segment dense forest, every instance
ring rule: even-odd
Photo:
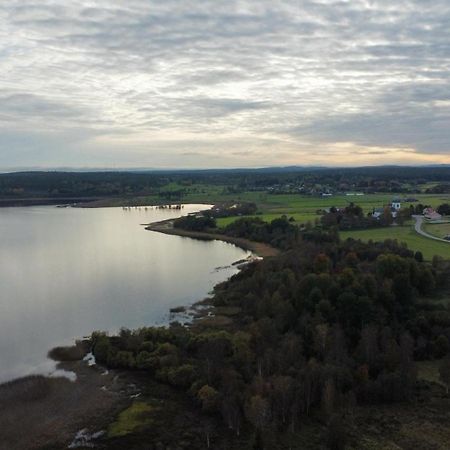
[[[233,193],[251,190],[270,190],[277,193],[294,192],[312,193],[331,190],[336,192],[357,189],[363,192],[418,192],[419,186],[430,181],[434,184],[426,189],[430,193],[449,193],[450,166],[441,167],[388,167],[338,168],[278,168],[238,170],[234,169],[224,170],[113,172],[25,172],[0,174],[0,199],[37,197],[52,198],[81,197],[122,197],[142,195],[159,195],[164,199],[176,201],[182,199],[192,184],[220,186],[226,187],[226,192]],[[180,188],[173,190],[164,188],[171,183],[176,183]]]
[[[306,422],[316,421],[326,427],[320,444],[331,449],[344,449],[352,440],[346,429],[346,421],[355,409],[372,405],[412,401],[416,394],[416,361],[439,358],[441,382],[450,386],[450,310],[445,303],[432,300],[442,292],[448,292],[450,280],[450,263],[435,257],[432,263],[424,262],[421,254],[413,252],[393,241],[365,244],[351,239],[341,243],[336,233],[308,232],[292,234],[288,220],[283,223],[266,224],[267,239],[285,250],[281,255],[252,264],[226,282],[216,287],[212,300],[215,310],[234,310],[233,322],[221,327],[173,325],[169,328],[144,328],[132,331],[125,329],[113,337],[97,332],[92,335],[93,351],[97,361],[109,367],[146,372],[150,378],[179,390],[193,404],[205,426],[205,441],[200,448],[208,447],[261,449],[300,448],[294,445]]]

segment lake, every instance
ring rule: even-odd
[[[59,208],[52,206],[0,208],[0,382],[34,373],[50,374],[56,365],[46,357],[48,350],[57,345],[68,345],[76,338],[88,335],[94,330],[116,331],[123,327],[130,328],[167,323],[170,307],[188,305],[207,296],[215,285],[238,271],[231,263],[246,257],[249,253],[233,245],[219,241],[203,241],[147,231],[141,224],[168,219],[203,209],[205,205],[186,205],[183,210],[102,208],[95,209]]]

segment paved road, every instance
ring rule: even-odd
[[[425,237],[450,244],[450,241],[434,236],[422,230],[422,225],[424,217],[420,215],[415,215],[411,216],[415,219],[415,231],[419,234]]]

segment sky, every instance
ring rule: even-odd
[[[352,166],[387,164],[450,164],[450,0],[299,0],[295,1],[171,0],[4,0],[0,2],[0,167],[211,168],[301,165]]]

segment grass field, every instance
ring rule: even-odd
[[[369,212],[376,208],[389,204],[394,197],[402,197],[402,195],[390,194],[377,194],[358,196],[345,196],[317,197],[298,195],[293,194],[289,195],[276,195],[250,192],[235,196],[234,200],[251,201],[256,202],[262,214],[276,214],[280,215],[285,214],[289,216],[296,214],[300,214],[306,217],[313,217],[317,216],[316,211],[322,209],[332,207],[344,207],[353,202],[363,208],[364,212]],[[436,207],[442,203],[450,201],[450,196],[446,195],[429,195],[422,194],[413,196],[421,203]],[[416,203],[403,203],[404,206],[414,205]],[[210,197],[214,200],[214,194]]]
[[[294,218],[297,224],[313,223],[320,218],[319,210],[333,206],[338,207],[344,207],[353,202],[362,208],[366,213],[390,203],[394,197],[403,198],[405,194],[375,194],[346,196],[342,195],[327,197],[316,197],[297,194],[278,195],[261,192],[228,193],[224,186],[196,184],[189,185],[169,184],[160,189],[164,191],[176,191],[184,188],[186,195],[182,198],[182,203],[217,203],[227,201],[236,201],[255,202],[259,208],[256,216],[265,221],[270,221],[283,215]],[[388,238],[396,239],[400,242],[405,242],[411,250],[420,250],[428,260],[435,254],[443,257],[450,258],[450,245],[436,241],[420,236],[413,230],[412,225],[401,227],[395,227],[345,232],[341,233],[342,238],[351,237],[367,241],[371,239],[375,241],[382,241]],[[450,202],[450,195],[413,194],[418,202],[435,208],[441,204]],[[152,204],[161,203],[162,199],[156,196],[140,198],[140,204]],[[219,227],[223,227],[239,218],[235,216],[217,220]],[[436,227],[429,233],[438,235],[444,231]],[[409,206],[417,203],[403,203],[403,206]]]
[[[450,222],[446,223],[438,224],[430,223],[426,223],[422,225],[423,230],[434,236],[441,238],[443,238],[448,235],[450,235]]]
[[[422,236],[416,233],[412,225],[408,224],[409,225],[402,226],[364,230],[346,231],[340,233],[341,239],[345,239],[350,237],[356,239],[360,239],[363,241],[367,241],[371,240],[376,241],[383,241],[386,239],[396,239],[400,242],[406,243],[409,249],[416,251],[421,251],[426,259],[431,259],[435,254],[444,258],[450,258],[450,242],[449,244],[432,240]]]
[[[121,412],[116,421],[111,424],[108,429],[108,437],[117,437],[132,433],[141,428],[149,425],[150,417],[150,413],[155,409],[147,403],[140,401],[136,401],[129,407]]]
[[[298,224],[305,223],[309,221],[314,222],[315,219],[320,219],[320,215],[316,214],[300,213],[293,213],[291,214],[286,214],[289,218],[293,217]],[[258,217],[264,221],[269,222],[277,218],[278,218],[284,214],[276,213],[261,213],[263,214],[258,214],[254,216],[240,216],[243,217]],[[221,218],[217,220],[218,227],[223,227],[235,221],[238,217],[235,216],[231,217]]]
[[[346,196],[316,197],[297,195],[274,195],[249,192],[235,198],[235,200],[248,201],[254,201],[258,206],[258,213],[255,217],[259,217],[263,220],[270,221],[284,214],[295,219],[296,223],[300,224],[308,222],[314,223],[316,219],[320,219],[320,215],[316,211],[333,206],[343,207],[352,202],[362,207],[365,213],[389,203],[395,197],[402,197],[402,194],[379,194],[359,196]],[[341,232],[342,239],[349,237],[366,241],[370,240],[381,241],[390,238],[406,243],[409,249],[422,252],[425,258],[431,259],[435,254],[450,259],[450,244],[442,243],[420,236],[415,232],[411,223],[402,227],[394,227],[355,231]],[[450,201],[450,195],[433,195],[419,194],[414,196],[420,203],[436,207],[443,203]],[[450,224],[440,226],[427,224],[426,227],[438,227],[429,233],[436,234],[445,233]],[[236,217],[218,219],[218,226],[222,227],[234,221]],[[404,207],[410,204],[404,202]]]

